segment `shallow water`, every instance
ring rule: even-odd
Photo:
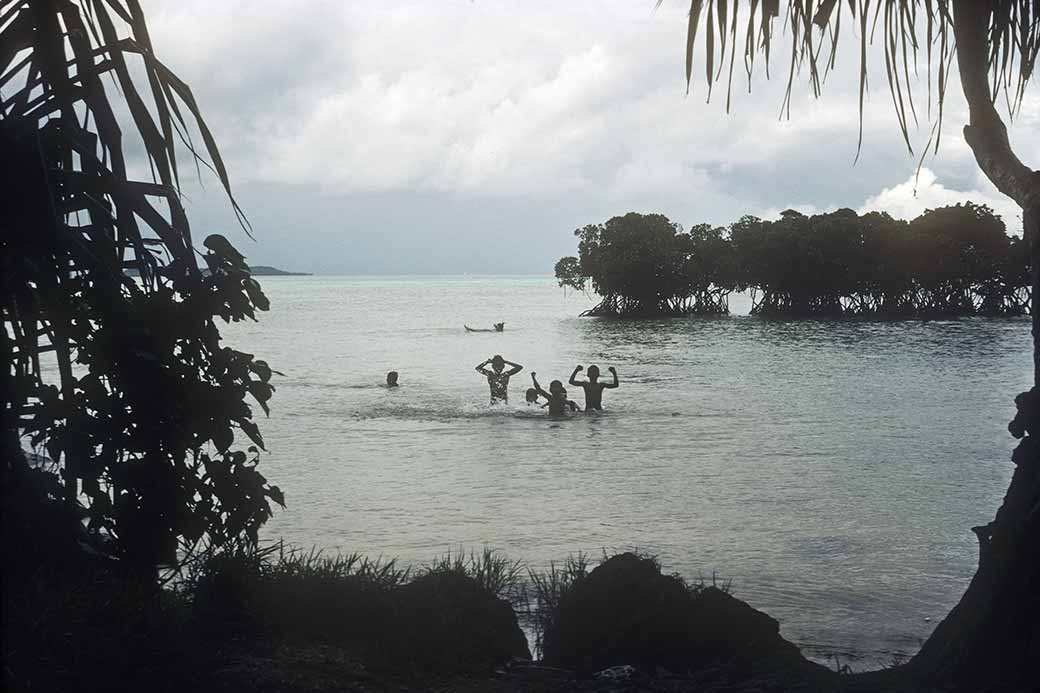
[[[770,321],[738,315],[730,318],[617,321],[576,317],[590,299],[560,291],[550,277],[364,278],[263,278],[273,308],[259,323],[226,328],[227,343],[256,354],[281,371],[270,419],[260,421],[270,452],[263,462],[267,475],[285,490],[289,509],[278,512],[265,528],[265,537],[422,563],[455,548],[489,545],[538,569],[580,550],[592,553],[635,547],[657,554],[667,570],[731,581],[733,594],[780,620],[782,633],[818,660],[836,655],[858,671],[913,653],[964,590],[976,566],[977,546],[969,527],[991,520],[1010,479],[1012,397],[1030,384],[1029,322],[1020,319],[937,321]],[[545,387],[554,377],[565,381],[575,363],[617,367],[622,386],[604,393],[605,412],[555,422],[522,404],[532,369]],[[526,367],[510,384],[510,405],[489,407],[487,383],[473,367],[496,352]],[[505,319],[505,333],[465,333],[461,325],[484,326]],[[388,369],[399,370],[401,387],[390,391],[380,385]],[[747,313],[747,299],[737,298],[734,313]]]

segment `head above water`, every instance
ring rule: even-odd
[[[590,380],[597,380],[600,374],[600,369],[595,365],[590,365],[586,371],[587,375]]]
[[[538,398],[538,394],[536,388],[528,388],[525,394],[526,402],[532,403],[536,402]]]
[[[398,371],[388,371],[386,378],[386,384],[390,387],[394,387],[398,385]]]
[[[494,323],[494,329],[499,332],[505,331],[504,330],[504,322],[500,322],[498,323]]]
[[[497,354],[492,357],[491,363],[493,370],[499,373],[503,370],[505,366],[505,362],[504,358],[500,355]]]
[[[550,384],[549,388],[549,392],[554,395],[559,394],[566,396],[566,391],[563,386],[562,382],[559,380],[553,380]]]

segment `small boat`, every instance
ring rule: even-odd
[[[476,328],[472,328],[467,325],[464,325],[465,330],[468,332],[504,332],[504,322],[494,323],[494,329]]]

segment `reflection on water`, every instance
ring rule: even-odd
[[[1025,320],[889,321],[782,321],[748,318],[619,321],[575,318],[590,302],[578,294],[565,297],[549,278],[348,279],[308,277],[264,280],[274,308],[259,324],[229,327],[228,342],[262,356],[288,376],[278,380],[271,418],[262,427],[270,449],[265,472],[285,489],[289,506],[269,523],[266,536],[423,562],[458,545],[497,547],[537,568],[575,552],[636,547],[656,553],[669,570],[732,580],[733,593],[780,620],[783,634],[819,658],[836,652],[859,668],[889,661],[893,653],[911,653],[962,593],[974,569],[977,549],[969,527],[990,520],[1010,479],[1012,397],[1030,382],[1029,329]],[[541,382],[566,378],[577,363],[617,367],[622,386],[604,393],[605,413],[554,421],[522,402],[533,369]],[[489,408],[487,382],[473,367],[496,352],[526,367],[510,384],[511,403]],[[462,324],[486,324],[506,320],[506,332],[465,334]],[[400,387],[391,391],[380,384],[389,369],[400,371]]]

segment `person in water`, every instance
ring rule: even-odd
[[[555,380],[551,382],[549,392],[542,389],[536,378],[536,373],[532,372],[532,379],[536,393],[548,399],[548,402],[545,406],[549,407],[549,416],[563,416],[566,412],[568,408],[572,412],[582,411],[575,402],[567,399],[567,393],[561,381]]]
[[[520,372],[523,367],[518,364],[507,361],[499,354],[494,356],[477,365],[474,370],[487,377],[490,390],[490,400],[491,404],[508,402],[508,385],[510,377]],[[508,364],[510,370],[504,370]],[[486,368],[490,363],[491,369]]]
[[[386,377],[386,386],[390,388],[398,387],[398,371],[389,371]]]
[[[569,378],[569,385],[583,387],[585,394],[586,410],[602,410],[602,394],[604,389],[613,389],[618,387],[618,378],[615,368],[611,366],[607,369],[613,376],[613,383],[599,383],[600,370],[596,365],[590,365],[587,371],[588,381],[576,381],[577,374],[584,368],[579,363]]]
[[[526,389],[525,398],[527,404],[536,404],[538,400],[539,395],[537,390],[534,387]]]

